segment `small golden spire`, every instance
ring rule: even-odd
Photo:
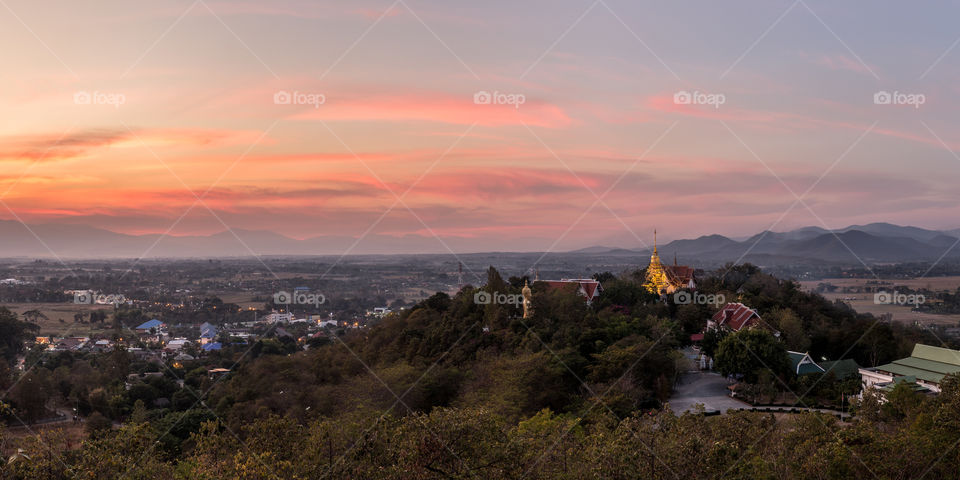
[[[656,234],[656,228],[654,231],[654,252],[656,255],[657,251],[657,247]]]

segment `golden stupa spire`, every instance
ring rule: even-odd
[[[657,249],[656,232],[656,228],[654,231],[654,254],[657,254]]]
[[[523,318],[530,318],[533,312],[532,305],[532,290],[529,286],[529,282],[526,280],[521,292],[523,300],[522,307],[523,305]]]

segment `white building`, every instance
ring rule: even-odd
[[[295,318],[292,313],[278,313],[274,312],[264,317],[264,321],[271,324],[278,323],[288,323],[292,322]]]
[[[916,344],[911,356],[883,365],[871,368],[859,368],[864,390],[868,388],[888,389],[892,387],[894,383],[901,381],[907,381],[925,389],[932,393],[940,393],[939,385],[945,375],[960,372],[960,351],[920,344]]]

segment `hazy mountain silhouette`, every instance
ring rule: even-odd
[[[101,257],[236,257],[255,255],[338,255],[348,252],[354,254],[444,253],[448,247],[458,252],[480,251],[477,240],[452,237],[439,239],[415,235],[400,236],[370,235],[359,241],[351,236],[320,236],[299,240],[268,231],[234,229],[210,235],[165,236],[157,234],[129,235],[83,225],[55,224],[38,224],[24,225],[15,221],[0,221],[0,257],[45,257],[78,258]],[[818,227],[807,227],[785,232],[761,232],[740,242],[721,235],[708,235],[693,239],[675,240],[658,247],[664,262],[670,262],[675,255],[685,261],[700,260],[716,261],[795,262],[802,261],[855,263],[935,260],[949,250],[948,257],[960,257],[960,247],[950,250],[958,241],[958,230],[938,231],[886,223],[874,223],[829,231]],[[595,246],[567,252],[584,255],[627,256],[650,255],[647,249]],[[510,242],[522,250],[533,251],[549,243],[543,239],[525,238]]]

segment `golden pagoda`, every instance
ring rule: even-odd
[[[530,318],[533,312],[532,305],[532,291],[527,281],[525,281],[525,285],[521,291],[523,299],[523,318]]]
[[[677,290],[683,288],[695,288],[695,283],[693,277],[693,270],[691,267],[676,265],[676,256],[674,266],[664,266],[659,257],[656,240],[656,230],[654,230],[654,247],[649,266],[647,268],[645,282],[642,286],[651,293],[658,294],[672,294]]]

